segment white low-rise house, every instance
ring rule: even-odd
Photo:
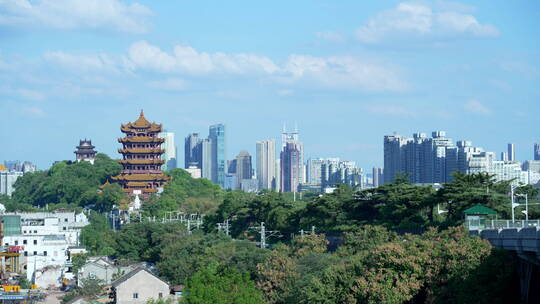
[[[171,297],[169,284],[159,278],[146,269],[141,267],[139,267],[127,274],[116,280],[112,284],[112,291],[115,304],[141,304],[146,302],[151,299],[166,299]]]
[[[78,247],[81,228],[89,224],[86,215],[73,212],[39,212],[35,213],[7,213],[2,216],[10,219],[9,223],[4,220],[5,232],[3,242],[5,246],[16,246],[21,254],[21,262],[29,280],[34,280],[39,287],[46,287],[50,285],[59,286],[63,277],[71,279],[73,275],[69,272],[70,248],[76,248],[76,253],[81,253],[81,249]]]
[[[122,264],[120,265],[114,262],[107,257],[90,257],[84,265],[80,268],[78,275],[78,283],[80,287],[82,282],[85,279],[96,279],[101,280],[104,284],[109,285],[115,280],[128,273],[132,271],[136,268],[144,265],[144,263],[138,263],[127,265]]]

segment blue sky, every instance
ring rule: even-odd
[[[190,132],[208,134],[208,125],[221,122],[227,125],[227,154],[232,159],[242,148],[254,153],[255,141],[270,138],[278,139],[284,122],[291,126],[297,122],[307,157],[338,157],[356,161],[362,167],[382,166],[384,135],[396,132],[406,136],[418,131],[445,130],[454,140],[467,139],[489,151],[503,152],[508,142],[515,142],[519,160],[531,159],[533,142],[540,141],[537,119],[540,115],[540,2],[492,0],[463,2],[433,1],[274,1],[263,3],[252,1],[207,1],[35,0],[0,1],[0,159],[31,160],[43,169],[56,160],[74,159],[73,149],[80,138],[91,138],[99,151],[117,157],[119,124],[137,119],[140,108],[144,109],[148,119],[163,123],[167,129],[176,133],[179,158],[183,163],[183,139]]]

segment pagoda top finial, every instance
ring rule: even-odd
[[[143,109],[141,109],[140,116],[140,118],[144,118],[144,113]]]

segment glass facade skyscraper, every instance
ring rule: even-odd
[[[226,147],[225,128],[225,124],[218,124],[210,126],[209,131],[209,140],[211,141],[212,149],[212,181],[222,187],[226,186],[225,185],[226,161]]]

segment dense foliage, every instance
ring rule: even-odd
[[[204,179],[193,179],[185,170],[177,169],[167,172],[172,178],[159,196],[152,196],[144,200],[142,218],[155,217],[158,221],[152,222],[134,220],[117,231],[112,231],[105,213],[115,206],[125,204],[126,198],[117,184],[105,184],[110,176],[119,173],[118,163],[101,154],[95,164],[63,162],[57,163],[48,170],[26,175],[18,180],[13,198],[0,196],[0,201],[10,209],[29,210],[36,207],[91,208],[89,215],[92,224],[82,229],[81,239],[91,255],[108,255],[121,260],[145,261],[155,264],[160,276],[173,284],[184,284],[189,294],[183,301],[187,303],[470,303],[506,303],[517,297],[515,258],[506,252],[494,251],[486,241],[468,235],[462,227],[464,210],[480,203],[497,211],[499,219],[510,216],[509,182],[497,182],[488,174],[465,175],[456,174],[453,182],[447,183],[438,191],[431,187],[410,184],[403,177],[377,188],[358,191],[343,184],[330,194],[305,196],[297,200],[288,194],[265,191],[256,194],[223,190]],[[179,222],[163,223],[159,221],[175,211],[205,214],[205,222],[201,230],[187,231],[185,224]],[[260,235],[257,229],[263,221],[267,230],[275,232],[267,240],[270,248],[258,248]],[[517,194],[527,194],[531,203],[537,203],[538,189],[528,186],[516,188]],[[528,210],[531,218],[540,217],[540,208],[533,204]],[[229,236],[216,228],[229,223]],[[89,294],[91,298],[99,286],[88,285]],[[516,219],[524,218],[519,207],[516,211]],[[416,234],[402,234],[411,230]]]
[[[118,174],[121,168],[119,164],[104,154],[97,154],[95,161],[93,165],[88,162],[73,162],[69,161],[57,162],[48,170],[28,173],[18,179],[14,185],[15,190],[12,196],[13,207],[19,207],[23,205],[41,207],[59,205],[68,208],[91,206],[100,211],[110,210],[113,204],[119,203],[121,191],[117,185],[109,185],[103,192],[103,196],[97,193],[98,187],[104,184],[110,176]]]

